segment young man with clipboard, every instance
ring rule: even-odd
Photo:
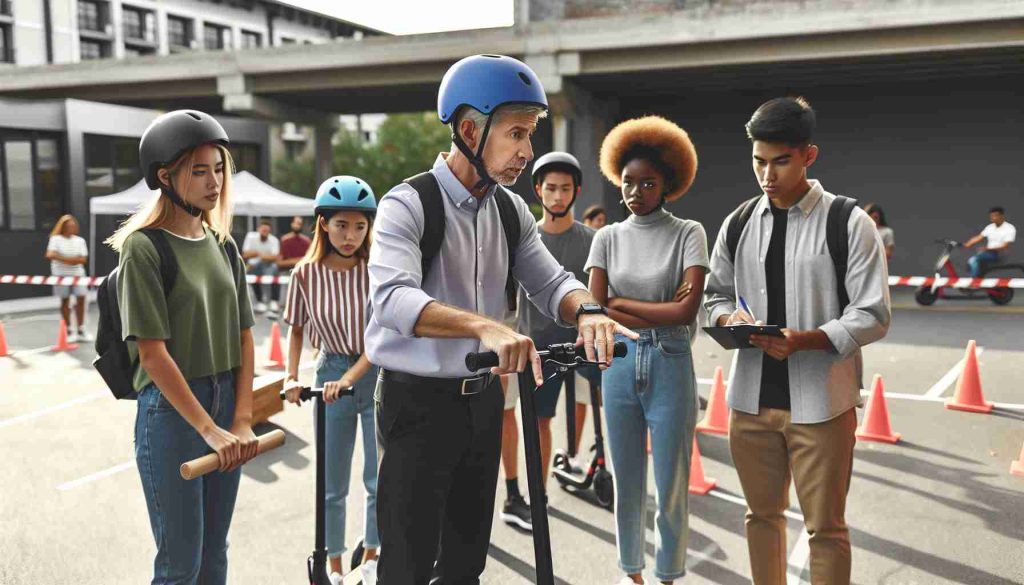
[[[773,585],[786,583],[786,523],[783,513],[788,506],[789,483],[793,478],[809,535],[811,582],[835,585],[850,584],[851,556],[844,506],[851,479],[856,418],[854,408],[861,403],[862,358],[860,348],[886,336],[891,317],[884,248],[870,217],[848,199],[828,193],[818,181],[807,179],[807,170],[818,158],[819,148],[812,141],[816,115],[803,98],[778,98],[761,105],[746,126],[753,148],[752,166],[763,194],[741,205],[724,223],[714,247],[705,303],[710,323],[721,327],[754,322],[752,311],[768,325],[780,326],[782,336],[750,335],[751,348],[737,351],[728,393],[731,410],[730,447],[747,503],[746,528],[753,583]],[[738,307],[741,295],[749,305],[748,311]]]

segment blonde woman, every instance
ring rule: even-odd
[[[319,350],[316,368],[316,386],[324,388],[327,405],[325,416],[325,442],[328,454],[325,466],[325,533],[332,585],[338,585],[342,579],[341,556],[345,549],[346,506],[357,427],[361,427],[363,454],[362,478],[366,492],[364,534],[365,557],[361,567],[362,584],[376,584],[376,554],[379,543],[376,510],[377,460],[373,396],[377,371],[365,357],[364,340],[369,283],[367,268],[376,203],[372,189],[363,180],[350,176],[336,176],[321,183],[316,196],[314,238],[305,256],[293,270],[283,319],[290,325],[288,371],[291,385],[286,394],[290,402],[299,403],[298,371],[304,332],[308,330],[312,344]],[[340,391],[354,386],[354,395],[339,399]]]
[[[231,221],[231,158],[226,146],[229,139],[220,124],[207,113],[181,109],[160,116],[147,129],[140,142],[140,160],[148,187],[162,191],[150,204],[127,220],[107,242],[120,253],[118,295],[123,331],[133,357],[137,357],[134,386],[139,393],[135,432],[136,458],[156,545],[153,584],[187,583],[224,584],[227,576],[227,537],[238,489],[241,465],[256,455],[256,439],[251,428],[254,356],[251,330],[253,318],[240,258],[228,231]],[[178,470],[181,463],[212,451],[221,459],[219,471],[189,482],[182,479]],[[164,290],[157,245],[166,245],[178,260],[178,273],[170,290]]]
[[[85,265],[88,260],[88,248],[85,240],[79,236],[79,224],[72,215],[66,214],[59,218],[50,234],[45,256],[51,263],[51,275],[55,276],[86,277]],[[54,292],[60,300],[60,312],[66,326],[69,342],[84,341],[92,341],[91,337],[84,328],[87,289],[86,285],[55,285]],[[76,299],[75,310],[77,322],[77,331],[72,328],[70,300],[73,295]]]

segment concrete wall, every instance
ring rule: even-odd
[[[1003,79],[975,79],[969,86],[948,81],[812,87],[801,90],[818,112],[817,140],[822,156],[811,172],[829,191],[854,197],[863,203],[874,201],[882,205],[896,237],[896,250],[890,266],[892,274],[927,274],[938,253],[934,238],[966,239],[987,224],[989,206],[1006,206],[1008,220],[1024,230],[1024,168],[1019,161],[1024,150],[1024,113],[1018,96]],[[669,207],[675,214],[702,221],[712,243],[726,214],[759,191],[750,163],[750,146],[742,127],[756,107],[767,99],[788,93],[783,89],[682,95],[670,101],[635,100],[622,104],[623,117],[654,113],[668,116],[686,129],[697,147],[700,163],[694,187],[688,195]],[[613,190],[605,197],[616,218],[625,216]],[[597,165],[597,151],[578,153],[587,165]],[[1024,260],[1024,238],[1009,255],[1019,261]]]

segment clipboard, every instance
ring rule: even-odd
[[[749,339],[752,334],[780,337],[784,337],[780,326],[776,325],[737,324],[719,327],[703,327],[703,330],[724,348],[729,350],[754,348]]]

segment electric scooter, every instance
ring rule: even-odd
[[[548,519],[546,506],[538,504],[545,501],[544,480],[541,476],[540,442],[534,394],[537,387],[531,371],[527,369],[519,374],[520,402],[527,473],[528,491],[531,503],[536,578],[534,582],[540,585],[554,585],[554,580]],[[556,371],[544,383],[561,383],[561,378],[582,365],[599,366],[597,362],[587,361],[582,348],[577,348],[571,343],[550,345],[546,350],[537,351],[542,363],[556,365]],[[475,373],[481,369],[495,367],[499,364],[498,356],[494,352],[468,353],[465,360],[468,370]],[[625,343],[615,342],[614,357],[624,357],[628,351]]]
[[[979,289],[961,289],[949,286],[937,286],[933,284],[919,287],[915,292],[915,300],[919,305],[930,306],[938,299],[955,300],[974,300],[987,298],[996,305],[1006,305],[1014,298],[1014,289],[1007,287],[994,287]],[[961,243],[953,240],[941,239],[935,242],[942,245],[942,250],[935,264],[934,271],[936,276],[944,276],[952,279],[960,278],[951,259],[951,255],[955,249],[962,247]],[[985,268],[981,278],[1011,278],[1024,276],[1024,265],[1016,264],[994,264]]]
[[[557,449],[553,458],[552,474],[562,487],[574,492],[585,491],[593,487],[597,500],[603,507],[611,509],[614,501],[614,481],[611,473],[607,468],[603,437],[600,401],[600,385],[590,383],[590,394],[594,425],[595,442],[591,449],[593,453],[590,463],[585,472],[573,466],[573,458],[577,455],[575,445],[576,426],[575,415],[575,376],[570,375],[565,378],[566,395],[565,399],[567,423],[567,450]]]

